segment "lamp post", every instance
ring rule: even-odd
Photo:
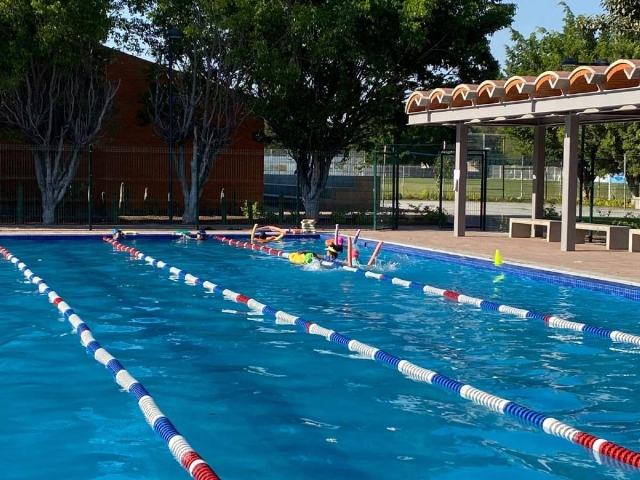
[[[168,223],[173,224],[173,87],[173,40],[183,38],[183,32],[176,28],[172,28],[167,31],[168,47],[168,101],[169,105],[168,112],[168,135],[169,157],[168,180]]]
[[[580,171],[579,179],[580,181],[580,188],[579,215],[582,219],[582,200],[585,163],[584,165],[585,139],[585,126],[583,123],[581,126],[582,140],[581,138]],[[572,58],[566,57],[561,61],[560,68],[566,67],[587,66],[601,66],[605,67],[610,65],[609,59],[604,58],[598,59],[592,62],[579,62]],[[589,223],[593,222],[593,193],[594,181],[595,159],[592,157],[590,164],[590,204]],[[592,232],[590,232],[589,240],[592,241]]]

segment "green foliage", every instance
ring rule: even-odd
[[[410,223],[418,223],[426,225],[437,225],[441,223],[446,223],[447,219],[446,211],[442,210],[442,211],[437,207],[419,204],[420,205],[409,204],[410,211],[406,216]]]
[[[261,207],[260,203],[258,202],[251,203],[249,200],[245,200],[243,204],[240,208],[241,212],[247,218],[251,217],[255,219],[259,214]]]
[[[615,225],[628,226],[631,228],[637,229],[640,228],[640,218],[633,214],[634,213],[629,212],[621,219],[616,219],[611,223]]]
[[[344,224],[346,221],[346,212],[343,210],[333,210],[330,216],[332,224],[333,223],[340,224]]]
[[[505,71],[506,75],[529,75],[536,76],[547,70],[559,70],[562,59],[569,57],[581,62],[588,63],[601,58],[607,58],[612,61],[621,58],[637,58],[640,54],[640,40],[629,32],[617,30],[603,25],[599,31],[590,23],[587,17],[574,15],[567,5],[561,2],[565,12],[563,27],[561,31],[549,31],[541,28],[526,38],[512,29],[513,46],[506,48],[507,57]],[[627,154],[627,179],[630,185],[638,185],[640,181],[640,127],[635,123],[620,124],[589,125],[584,128],[585,160],[585,185],[593,180],[589,176],[587,167],[590,161],[595,161],[595,171],[596,175],[620,172],[623,168],[623,155]],[[530,158],[533,152],[533,128],[509,128],[505,131],[515,141],[520,154]],[[546,159],[561,159],[564,128],[548,128],[546,135]],[[637,187],[633,188],[633,194],[638,195]],[[605,2],[613,7],[615,1]],[[615,6],[617,14],[622,12]]]
[[[280,0],[220,0],[215,2],[225,27],[237,47],[234,52],[246,68],[254,112],[266,120],[274,141],[292,151],[297,163],[304,200],[317,199],[324,188],[332,159],[336,154],[377,137],[383,138],[390,128],[406,124],[406,117],[402,108],[407,90],[439,86],[449,81],[477,82],[495,75],[499,66],[490,53],[488,36],[511,23],[515,6],[492,0],[441,0],[437,2],[422,0],[337,0],[330,2],[303,0],[284,2]],[[326,155],[304,155],[300,152],[326,152]]]
[[[19,80],[31,61],[39,62],[64,68],[76,65],[83,55],[105,41],[112,26],[110,15],[115,2],[110,0],[0,0],[0,42],[2,46],[0,53],[1,88]]]
[[[548,219],[550,219],[559,220],[561,217],[560,213],[556,210],[555,205],[551,205],[549,206],[544,208],[543,213],[543,218]]]

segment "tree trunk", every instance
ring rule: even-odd
[[[190,193],[184,196],[184,201],[185,205],[184,212],[182,218],[182,224],[195,224],[197,217],[197,210],[198,202],[196,201],[195,188],[192,188]]]
[[[302,200],[305,207],[305,218],[310,219],[319,220],[320,208],[320,197],[327,183],[331,162],[333,154],[325,154],[301,152],[295,156],[298,170],[298,178],[300,183]]]
[[[302,198],[305,209],[305,219],[313,219],[317,221],[319,218],[320,198],[319,194],[312,198]]]
[[[43,225],[53,225],[55,222],[55,211],[57,205],[52,196],[48,195],[46,191],[41,193],[42,203],[42,215]]]

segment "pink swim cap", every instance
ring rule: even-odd
[[[344,241],[342,237],[338,237],[337,242],[338,245],[343,245]]]
[[[359,251],[357,250],[352,250],[352,258],[356,258],[359,257]]]

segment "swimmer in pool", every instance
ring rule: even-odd
[[[261,231],[258,236],[259,237],[255,238],[255,242],[262,243],[267,243],[275,240],[278,239],[278,236],[267,236],[265,231]]]
[[[208,238],[208,236],[205,230],[203,228],[196,233],[196,240],[201,241],[207,240]]]
[[[356,267],[363,266],[364,264],[360,262],[359,256],[360,252],[357,248],[352,248],[351,254],[351,258],[352,266]]]
[[[126,236],[122,231],[118,229],[114,229],[112,235],[112,239],[118,241],[118,240],[122,240],[126,238]]]

